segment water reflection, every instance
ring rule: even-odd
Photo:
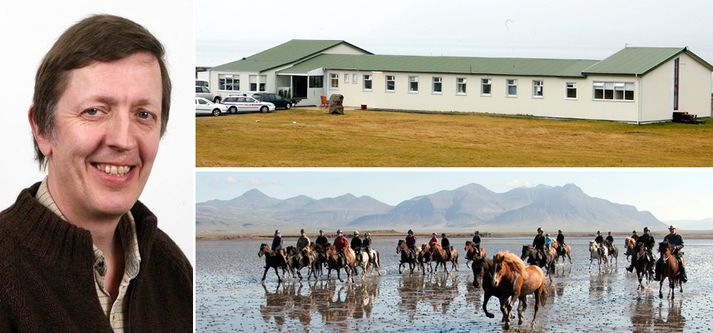
[[[647,289],[645,293],[641,294],[635,302],[630,306],[631,320],[635,332],[651,331],[652,327],[655,331],[667,331],[680,332],[684,329],[686,320],[681,312],[682,300],[667,300],[659,301],[653,290]],[[659,305],[655,306],[656,301]]]
[[[459,276],[456,274],[450,274],[443,272],[437,274],[425,275],[401,276],[397,290],[400,297],[399,308],[406,313],[410,321],[413,321],[416,316],[417,307],[419,303],[430,304],[433,311],[447,314],[452,303],[459,293]]]
[[[374,301],[379,296],[380,277],[366,278],[362,283],[338,284],[333,280],[323,280],[304,283],[289,281],[277,285],[274,290],[270,289],[263,283],[262,287],[264,291],[265,303],[260,305],[259,310],[265,323],[274,322],[277,330],[283,330],[286,318],[297,320],[306,328],[311,326],[314,314],[318,312],[325,325],[339,330],[348,329],[349,319],[362,319],[371,317]]]

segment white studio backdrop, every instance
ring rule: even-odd
[[[0,12],[0,40],[3,45],[0,58],[4,73],[0,86],[2,93],[0,101],[0,210],[4,210],[13,203],[21,190],[44,178],[45,173],[39,171],[34,159],[31,131],[27,118],[27,113],[32,100],[35,73],[42,58],[62,32],[78,21],[92,14],[110,14],[126,17],[144,26],[162,42],[166,50],[166,59],[173,85],[172,104],[167,130],[161,141],[159,150],[151,175],[140,199],[158,216],[159,227],[175,241],[195,267],[194,176],[195,154],[195,126],[193,106],[194,87],[194,59],[193,4],[191,0],[159,2],[128,0],[100,1],[81,0],[68,2],[42,1],[12,1],[4,3]]]

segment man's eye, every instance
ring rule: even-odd
[[[97,115],[99,112],[100,111],[96,108],[89,108],[84,111],[85,114],[92,116]]]
[[[151,119],[153,116],[153,114],[149,112],[145,111],[139,111],[137,114],[138,117],[142,119]]]

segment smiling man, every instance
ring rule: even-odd
[[[188,332],[192,330],[192,268],[180,249],[157,226],[157,219],[138,199],[149,177],[169,116],[171,85],[165,64],[163,46],[149,31],[129,20],[111,15],[97,15],[82,20],[63,33],[43,59],[35,79],[35,91],[29,115],[38,164],[47,170],[46,178],[21,192],[16,202],[0,215],[0,332],[72,331],[105,332]]]

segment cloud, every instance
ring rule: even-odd
[[[536,186],[537,185],[529,181],[517,180],[519,179],[515,179],[505,184],[510,188],[518,188],[523,187],[527,188]]]
[[[259,179],[255,179],[250,181],[250,185],[253,186],[281,186],[281,184],[276,180],[269,180]]]
[[[225,180],[226,183],[231,184],[235,184],[239,181],[237,179],[232,176],[228,176]]]

